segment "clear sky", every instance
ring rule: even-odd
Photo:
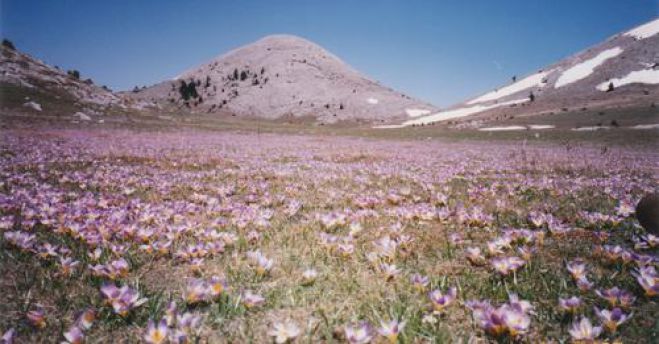
[[[233,48],[249,43],[269,34],[284,33],[299,35],[321,45],[370,77],[386,85],[440,106],[446,106],[486,91],[510,80],[511,75],[525,75],[620,32],[659,16],[659,0],[481,0],[371,0],[244,0],[224,1],[112,0],[104,1],[82,0],[0,0],[0,33],[13,41],[17,47],[48,63],[67,69],[78,69],[82,75],[117,90],[129,89],[136,85],[149,85],[171,77]]]

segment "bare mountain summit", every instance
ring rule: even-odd
[[[332,54],[310,41],[290,35],[272,35],[224,54],[207,63],[187,71],[173,79],[126,94],[131,98],[151,101],[163,106],[173,106],[196,112],[220,113],[227,112],[237,116],[253,116],[271,119],[293,117],[312,117],[320,121],[329,123],[344,120],[363,120],[373,122],[396,119],[400,120],[430,113],[434,107],[372,81],[355,70]]]

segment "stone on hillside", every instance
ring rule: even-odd
[[[75,113],[74,117],[78,117],[81,120],[86,121],[90,121],[91,119],[91,117],[86,114],[82,112],[76,112],[76,115]]]
[[[30,108],[36,111],[42,111],[42,108],[40,104],[33,101],[31,101],[24,103],[23,106],[26,107]]]

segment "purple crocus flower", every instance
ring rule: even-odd
[[[603,290],[596,290],[595,293],[600,297],[608,301],[612,307],[620,306],[621,307],[626,308],[630,307],[635,300],[636,299],[632,293],[617,287],[614,287],[609,289]]]
[[[589,319],[583,316],[580,321],[573,323],[569,331],[572,338],[575,342],[584,343],[592,343],[600,335],[602,331],[602,327],[594,327]]]
[[[63,335],[66,341],[65,343],[74,344],[79,344],[83,343],[84,339],[84,335],[82,330],[78,327],[77,326],[73,326],[63,333]]]
[[[344,326],[344,332],[346,341],[351,344],[363,344],[370,343],[373,338],[373,332],[372,328],[369,323],[365,321],[355,325],[348,325]]]
[[[526,262],[522,259],[515,256],[509,257],[497,257],[490,259],[490,262],[495,271],[505,276],[512,272],[513,272],[524,266]]]
[[[638,268],[635,272],[632,272],[632,274],[636,279],[639,284],[644,290],[646,296],[651,297],[655,296],[659,294],[659,275],[655,270],[654,266],[646,266]]]
[[[607,330],[612,333],[616,332],[618,326],[627,321],[633,314],[626,315],[620,308],[615,308],[612,310],[603,309],[601,310],[594,306],[595,314],[601,319],[602,323]]]
[[[434,290],[429,293],[429,297],[432,304],[433,310],[436,312],[441,312],[448,306],[454,302],[457,297],[457,288],[452,286],[446,294],[442,293],[441,290]]]
[[[163,343],[167,340],[167,336],[169,331],[166,320],[162,319],[156,324],[153,320],[149,320],[146,331],[143,338],[146,343],[151,344],[159,344]]]
[[[563,311],[568,312],[574,314],[582,305],[582,301],[579,297],[575,296],[573,296],[569,298],[559,298],[559,308]]]
[[[425,291],[427,287],[429,284],[429,278],[426,276],[416,273],[410,277],[410,282],[417,291],[421,292]]]

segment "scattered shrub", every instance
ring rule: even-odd
[[[179,88],[179,92],[182,99],[187,102],[190,98],[198,98],[199,96],[196,89],[197,84],[193,81],[189,82],[191,83],[186,83],[186,82],[182,80]]]
[[[73,78],[77,80],[81,79],[80,78],[80,72],[77,70],[70,70],[66,72],[68,73],[67,74]]]
[[[611,81],[608,85],[607,91],[605,92],[610,92],[614,91],[614,86],[612,82]]]
[[[6,48],[11,50],[15,50],[15,48],[14,43],[7,39],[3,39],[2,44],[2,46]]]

